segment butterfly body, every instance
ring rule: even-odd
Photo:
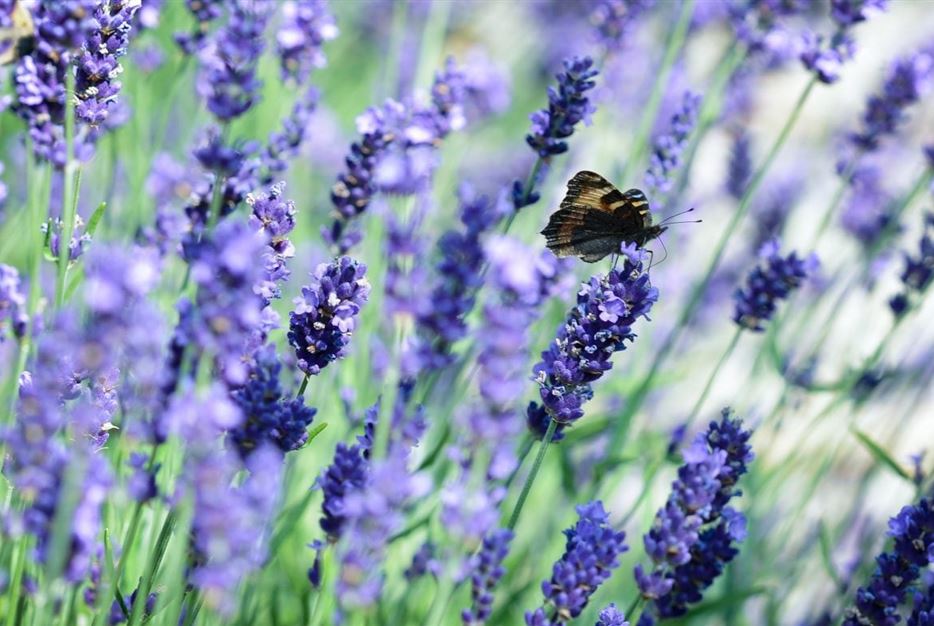
[[[30,53],[35,46],[35,26],[28,9],[22,2],[14,2],[10,17],[11,26],[4,28],[0,28],[0,65],[7,65]]]
[[[666,227],[653,225],[648,200],[638,188],[622,192],[597,173],[581,170],[567,184],[567,193],[558,210],[550,217],[548,225],[541,233],[546,237],[547,247],[559,257],[578,256],[587,262],[596,262],[610,254],[619,252],[622,243],[633,243],[640,248],[665,231]]]

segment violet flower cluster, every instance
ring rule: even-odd
[[[653,526],[644,537],[646,553],[652,558],[654,564],[652,572],[647,572],[638,564],[635,569],[635,577],[643,597],[651,602],[640,620],[640,626],[650,626],[658,618],[676,617],[685,613],[688,605],[699,602],[704,590],[712,584],[723,568],[739,552],[732,544],[745,538],[745,517],[727,505],[732,498],[742,493],[735,486],[754,457],[748,442],[751,433],[743,428],[741,420],[732,418],[729,410],[724,410],[721,420],[710,425],[683,454],[685,462],[679,469],[666,505],[657,512]]]
[[[816,256],[812,255],[802,260],[794,251],[784,258],[779,254],[780,244],[776,238],[765,244],[760,251],[761,264],[752,270],[747,278],[745,287],[738,288],[734,296],[736,303],[733,319],[740,327],[755,332],[763,332],[765,323],[769,321],[775,313],[778,302],[789,297],[790,293],[799,287],[807,277],[816,270],[817,264]]]
[[[615,568],[619,566],[618,556],[628,550],[624,532],[614,530],[608,523],[609,517],[601,502],[599,500],[575,507],[580,517],[575,525],[565,530],[566,542],[564,555],[554,564],[552,577],[541,584],[545,601],[544,606],[525,614],[526,626],[562,626],[579,616],[598,587],[609,578]]]
[[[882,553],[876,559],[877,567],[867,585],[860,587],[857,591],[854,605],[845,612],[843,626],[855,626],[863,624],[894,625],[900,621],[899,607],[903,605],[912,586],[921,577],[921,573],[934,561],[934,506],[929,499],[921,499],[917,504],[903,507],[897,516],[890,519],[888,533],[894,544],[893,549]]]
[[[461,618],[465,626],[482,626],[491,617],[494,598],[493,593],[499,581],[505,573],[503,562],[508,553],[510,543],[514,536],[512,531],[505,529],[496,529],[488,534],[483,540],[481,548],[470,560],[471,603],[471,607],[462,611]]]
[[[0,344],[7,338],[6,326],[9,321],[9,329],[13,336],[18,339],[23,337],[27,329],[29,321],[26,298],[23,292],[19,272],[14,268],[5,264],[0,264]]]
[[[594,34],[597,41],[605,50],[612,52],[621,50],[627,42],[635,21],[648,9],[654,4],[654,0],[600,0],[595,5],[590,14],[590,21],[593,26]]]
[[[268,193],[247,196],[246,200],[251,210],[249,225],[257,231],[266,242],[266,246],[262,254],[263,272],[260,280],[254,286],[254,291],[261,299],[263,308],[257,343],[263,343],[269,331],[279,327],[279,314],[271,308],[271,300],[281,298],[281,284],[288,280],[291,272],[286,265],[296,252],[288,236],[295,227],[295,210],[293,202],[283,197],[284,185],[280,183],[269,188]]]
[[[625,618],[624,614],[615,607],[612,603],[600,612],[598,620],[595,626],[629,626],[629,622]]]
[[[223,16],[226,0],[185,0],[185,4],[195,21],[193,29],[190,33],[175,33],[175,39],[181,50],[186,54],[194,54],[204,45],[212,24]]]
[[[546,160],[553,156],[567,151],[568,145],[565,140],[573,134],[576,125],[582,122],[589,125],[591,116],[596,110],[587,93],[595,87],[594,77],[599,73],[590,57],[575,57],[564,60],[564,71],[557,74],[557,88],[549,87],[548,94],[549,106],[530,115],[531,128],[526,140],[539,157]]]
[[[890,307],[896,316],[903,316],[909,309],[912,297],[920,297],[932,282],[934,278],[934,213],[925,213],[923,225],[924,230],[919,243],[919,250],[916,257],[905,253],[904,257],[905,267],[901,275],[901,279],[904,286],[903,291],[889,300]]]
[[[696,125],[699,107],[702,99],[700,95],[687,91],[684,95],[680,107],[671,120],[671,127],[669,132],[660,136],[655,139],[650,160],[650,164],[645,176],[645,183],[650,191],[650,195],[670,191],[673,183],[672,174],[681,166],[681,156],[686,146],[691,133]]]
[[[643,266],[647,253],[631,245],[622,249],[622,270],[613,269],[604,276],[595,276],[582,285],[577,297],[577,305],[571,309],[563,325],[559,327],[555,341],[542,354],[542,360],[534,368],[535,380],[539,384],[542,404],[552,419],[562,426],[570,425],[583,416],[583,404],[592,397],[591,384],[612,368],[611,358],[614,353],[625,349],[627,341],[633,341],[636,336],[632,328],[639,317],[646,317],[658,298],[658,291],[652,286]]]
[[[821,83],[832,84],[838,80],[842,66],[854,57],[856,46],[850,31],[857,24],[867,20],[873,12],[885,10],[889,0],[831,0],[831,14],[836,30],[826,42],[823,36],[810,32],[806,34],[800,58],[806,69],[813,73]]]
[[[276,34],[276,47],[283,79],[289,79],[299,84],[304,84],[314,69],[324,67],[326,59],[321,49],[325,42],[335,38],[339,33],[333,16],[330,12],[326,0],[288,0],[282,7],[282,21]]]
[[[320,526],[330,542],[335,543],[342,537],[347,519],[344,504],[345,496],[352,491],[362,489],[366,482],[369,469],[369,455],[371,440],[364,436],[359,436],[357,443],[350,445],[338,441],[332,463],[322,473],[315,485],[322,490],[323,496]]]
[[[298,367],[308,376],[316,375],[331,362],[346,356],[355,326],[355,320],[370,293],[370,285],[366,278],[366,266],[348,257],[342,257],[332,263],[319,265],[312,275],[312,283],[302,288],[302,296],[295,299],[295,308],[290,314],[289,343],[295,351]]]

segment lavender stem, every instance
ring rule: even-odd
[[[722,367],[729,358],[737,345],[742,332],[742,327],[737,327],[735,330],[730,342],[713,369],[701,393],[693,407],[691,412],[685,421],[685,425],[690,426],[699,414],[716,378]]]
[[[60,308],[64,302],[65,280],[70,259],[70,243],[73,235],[76,207],[74,203],[74,182],[72,170],[76,167],[74,159],[75,107],[75,76],[70,66],[65,71],[65,118],[64,122],[66,149],[66,160],[63,171],[62,217],[63,221],[57,263],[57,274],[55,300],[56,308]]]
[[[549,424],[538,450],[534,463],[520,493],[518,500],[507,525],[508,530],[514,530],[518,520],[519,516],[543,461],[547,449],[557,429],[558,422],[552,419]]]

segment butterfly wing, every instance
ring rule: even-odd
[[[34,43],[33,38],[35,31],[35,27],[29,11],[22,2],[15,2],[10,16],[11,20],[11,27],[0,29],[0,66],[12,63],[22,56],[25,50],[27,53]]]
[[[594,262],[618,250],[621,242],[635,239],[647,221],[651,222],[647,200],[642,192],[634,189],[623,193],[603,177],[591,171],[580,171],[568,182],[566,195],[559,208],[551,217],[547,227],[541,232],[546,236],[547,246],[558,256],[580,256],[585,261]]]

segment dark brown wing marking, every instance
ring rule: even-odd
[[[581,206],[608,213],[612,213],[626,204],[626,200],[621,192],[613,185],[599,174],[589,171],[580,171],[567,182],[567,193],[560,205],[561,209]]]

